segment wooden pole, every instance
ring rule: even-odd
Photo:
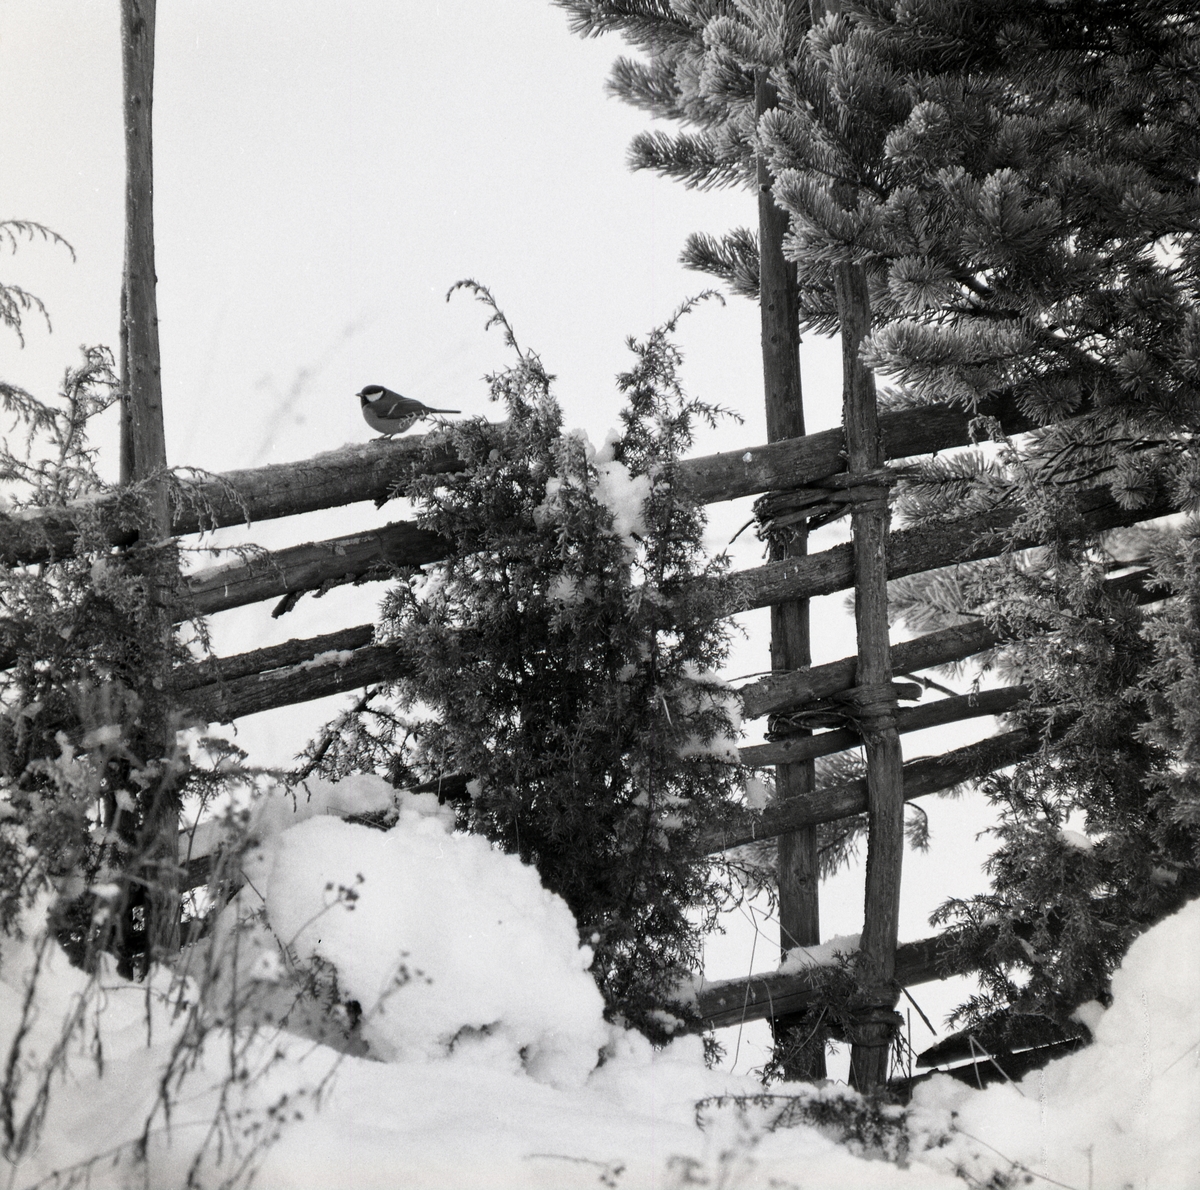
[[[762,350],[768,443],[802,437],[805,433],[800,366],[799,295],[795,265],[783,255],[783,240],[788,228],[788,214],[773,201],[771,175],[764,153],[757,157],[759,233],[759,282]],[[778,896],[781,955],[794,947],[820,944],[819,877],[816,827],[806,827],[780,838],[778,850]],[[812,664],[808,599],[795,599],[770,607],[772,672],[789,672]],[[787,1078],[812,1080],[826,1077],[824,1042],[802,1014],[773,1020],[776,1053]],[[782,802],[809,794],[816,784],[812,759],[775,766],[776,799]],[[807,555],[807,531],[801,521],[784,540],[773,536],[769,547],[771,561]],[[778,104],[778,95],[765,69],[757,70],[755,84],[756,118]],[[792,1040],[798,1035],[811,1038],[810,1043],[798,1048]]]
[[[141,716],[130,743],[142,766],[139,799],[140,821],[126,900],[126,938],[121,945],[128,963],[130,951],[141,951],[143,973],[151,960],[178,950],[180,898],[177,856],[178,812],[177,781],[166,761],[173,749],[173,725],[167,695],[171,677],[173,633],[170,592],[179,567],[174,552],[161,547],[171,528],[167,487],[156,291],[153,212],[152,108],[154,70],[155,0],[121,0],[121,21],[126,162],[126,224],[124,281],[122,289],[122,348],[125,389],[122,406],[121,479],[141,487],[146,510],[139,527],[139,545],[131,556],[131,568],[147,578],[148,602],[144,660],[140,675]],[[140,945],[129,940],[139,934],[144,929]]]
[[[122,411],[128,427],[121,444],[129,457],[122,459],[122,474],[131,482],[143,481],[163,471],[166,465],[157,310],[153,210],[152,109],[154,62],[155,0],[121,0],[126,162],[125,274],[122,303],[124,320],[122,341],[127,375]],[[164,484],[153,494],[153,530],[166,534],[171,528]]]
[[[869,480],[883,467],[873,375],[860,358],[861,343],[870,330],[872,312],[863,267],[844,262],[834,267],[843,352],[844,398],[843,418],[850,475],[863,481],[852,489],[852,524],[855,566],[855,615],[858,652],[857,685],[869,695],[859,717],[867,766],[869,827],[864,922],[859,960],[861,1002],[857,1007],[851,1058],[851,1084],[858,1090],[872,1093],[885,1085],[896,1018],[894,1007],[899,990],[894,981],[904,834],[904,797],[903,762],[896,722],[896,701],[892,680],[887,603],[889,510],[887,485]]]

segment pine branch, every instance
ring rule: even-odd
[[[759,294],[759,256],[757,239],[754,233],[744,228],[737,228],[719,237],[700,232],[689,235],[679,259],[685,267],[719,278],[735,293],[757,301]]]
[[[689,189],[708,190],[747,183],[749,164],[745,152],[736,152],[737,146],[723,143],[712,133],[670,133],[656,131],[636,135],[630,145],[627,162],[631,171],[650,170],[683,183]]]

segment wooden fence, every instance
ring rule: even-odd
[[[172,697],[180,707],[221,722],[397,678],[403,663],[387,645],[375,642],[373,626],[364,624],[303,640],[181,666],[174,673]],[[347,447],[309,460],[200,479],[175,513],[174,532],[184,534],[402,494],[396,485],[426,443],[414,437]],[[454,544],[403,521],[382,529],[256,554],[187,575],[180,616],[215,613],[261,601],[295,599],[341,584],[386,579],[398,568],[446,558]],[[842,712],[844,725],[742,749],[742,760],[753,767],[775,766],[858,747],[862,741],[856,723],[858,657],[766,676],[739,688],[745,718]],[[695,491],[708,504],[766,492],[813,493],[825,500],[845,490],[846,458],[840,429],[689,460],[682,470]],[[820,553],[771,562],[716,579],[723,615],[837,591],[854,585],[854,547],[843,544]],[[1011,545],[1000,531],[1012,525],[1020,509],[1001,505],[985,516],[891,534],[886,575],[891,579],[995,555]],[[703,844],[711,853],[862,813],[869,803],[866,779],[822,788],[712,827]],[[968,747],[903,764],[903,800],[928,795],[1014,763],[1043,742],[1026,730],[1010,730]],[[812,980],[802,972],[709,983],[699,995],[699,1014],[711,1026],[794,1012],[812,999]],[[71,553],[79,524],[119,513],[100,500],[93,506],[0,517],[0,557],[9,565],[38,564]],[[889,648],[898,696],[915,700],[923,687],[910,676],[921,670],[968,658],[1000,643],[1001,633],[981,622],[944,629]],[[884,454],[892,467],[915,455],[969,444],[971,419],[956,408],[935,406],[886,415],[879,420]],[[1027,694],[1019,685],[920,703],[895,714],[899,733],[1013,709]],[[931,938],[895,949],[895,981],[906,986],[954,974],[945,938]],[[1122,509],[1102,490],[1073,494],[1082,522],[1092,531],[1128,525],[1168,512],[1167,508]],[[985,410],[1009,433],[1028,428],[1018,412],[998,400]],[[1145,601],[1144,571],[1134,571],[1109,580],[1112,587]],[[461,466],[448,448],[435,453],[432,470],[448,474]],[[209,864],[205,855],[191,854],[191,885],[204,882]]]
[[[761,156],[757,168],[759,218],[758,263],[768,444],[687,461],[684,478],[707,503],[767,493],[793,526],[789,539],[774,539],[767,564],[712,579],[720,615],[771,607],[773,673],[740,689],[746,717],[774,716],[797,734],[743,751],[746,764],[776,767],[779,800],[767,810],[714,824],[704,845],[713,854],[755,839],[785,836],[793,865],[781,886],[783,934],[806,943],[817,933],[813,825],[867,811],[870,825],[866,909],[858,975],[866,996],[852,1055],[852,1073],[863,1090],[884,1082],[898,987],[952,974],[945,937],[896,946],[903,802],[1010,765],[1042,743],[1020,729],[935,757],[901,763],[900,734],[922,727],[1011,710],[1026,694],[1016,686],[899,709],[896,699],[921,693],[909,675],[992,648],[1000,638],[984,624],[964,625],[890,647],[886,631],[887,580],[988,557],[1032,542],[1010,532],[1022,511],[1010,503],[954,523],[890,533],[885,489],[897,461],[970,443],[974,418],[958,408],[939,405],[878,416],[872,377],[858,350],[872,316],[862,269],[844,262],[833,267],[843,347],[844,429],[804,435],[800,384],[798,292],[794,266],[783,254],[789,218],[773,200],[771,172]],[[150,515],[131,516],[124,496],[0,517],[0,565],[35,566],[71,555],[82,532],[121,548],[134,542],[133,524],[153,540],[400,495],[397,480],[424,451],[419,437],[347,447],[301,462],[166,483],[150,186],[154,0],[121,0],[126,128],[126,254],[122,300],[122,485],[140,484]],[[220,722],[397,678],[402,662],[368,624],[303,640],[180,666],[147,682],[146,754],[166,745],[171,704]],[[389,577],[398,569],[446,558],[455,544],[405,521],[374,530],[244,556],[185,575],[157,604],[186,619],[271,600],[280,616],[307,593]],[[754,977],[710,985],[700,994],[700,1017],[713,1026],[756,1017],[786,1018],[812,1001],[812,980],[802,975]],[[806,599],[855,587],[858,654],[821,666],[810,666]],[[1128,525],[1170,512],[1165,505],[1122,510],[1104,490],[1064,491],[1087,533]],[[157,841],[138,886],[157,884],[155,862],[169,869],[179,819],[169,781],[149,806]],[[866,780],[811,789],[811,759],[862,745],[867,756]],[[147,956],[179,946],[177,890],[165,887],[149,915]],[[849,510],[855,543],[807,555],[807,517]],[[997,396],[977,410],[1009,434],[1032,429],[1013,402]],[[20,643],[16,626],[0,622],[0,668],[12,665]],[[190,886],[205,882],[212,863],[184,840]],[[433,474],[457,471],[462,464],[444,443],[422,464]],[[764,69],[755,78],[755,114],[763,116],[778,99]],[[809,735],[805,715],[815,709],[842,712],[845,722]],[[466,775],[452,773],[437,784],[443,793],[462,790]],[[1140,574],[1111,580],[1145,599]],[[164,611],[154,625],[159,645],[170,639],[170,616]]]

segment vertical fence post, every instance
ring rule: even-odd
[[[131,561],[132,570],[145,576],[149,603],[139,696],[141,701],[140,723],[131,742],[142,764],[141,823],[136,842],[136,865],[127,895],[126,956],[139,946],[127,940],[145,931],[140,947],[146,967],[151,959],[178,950],[180,893],[177,857],[178,809],[175,778],[163,760],[173,749],[173,726],[168,699],[171,672],[173,629],[170,602],[172,573],[178,564],[159,544],[170,535],[156,290],[153,202],[152,117],[156,0],[120,0],[126,161],[125,261],[121,303],[122,382],[121,481],[143,485],[146,510]]]
[[[870,1092],[886,1084],[890,1051],[896,1028],[895,950],[897,941],[904,816],[902,757],[896,722],[888,628],[887,579],[889,512],[873,375],[860,358],[860,346],[871,325],[870,299],[863,267],[844,262],[834,267],[843,352],[844,400],[843,419],[851,484],[855,577],[855,612],[858,658],[856,679],[860,695],[856,711],[867,763],[869,830],[863,931],[858,959],[860,992],[852,1038],[851,1082],[859,1091]]]
[[[805,434],[800,370],[798,292],[794,263],[783,257],[783,239],[788,227],[788,215],[775,202],[771,193],[772,180],[764,155],[760,153],[757,160],[759,231],[759,269],[762,352],[768,442]],[[781,952],[798,945],[814,945],[820,942],[816,827],[807,827],[778,839],[780,939]],[[776,673],[811,665],[809,603],[805,598],[771,607],[771,667]],[[812,1035],[813,1029],[804,1013],[778,1017],[773,1024],[777,1052],[788,1078],[809,1079],[825,1077],[824,1037],[814,1033],[807,1045],[797,1049],[793,1040],[800,1030]],[[809,794],[815,786],[812,760],[776,766],[776,797],[783,800]],[[807,554],[807,533],[803,525],[793,529],[786,540],[773,539],[770,544],[771,560]],[[779,98],[764,69],[758,70],[755,82],[756,117],[777,104]]]

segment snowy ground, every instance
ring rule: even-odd
[[[1114,1005],[1089,1014],[1096,1043],[1023,1081],[978,1092],[942,1076],[921,1087],[908,1114],[909,1156],[900,1164],[853,1152],[810,1125],[773,1128],[782,1104],[701,1103],[761,1090],[754,1078],[705,1069],[699,1039],[685,1038],[656,1053],[638,1035],[607,1025],[568,909],[525,867],[473,837],[455,836],[433,798],[401,795],[401,820],[387,833],[345,823],[329,812],[382,807],[397,794],[371,777],[334,787],[319,784],[296,814],[284,800],[270,797],[257,811],[258,848],[245,860],[248,883],[211,946],[192,952],[184,978],[160,971],[148,989],[108,974],[92,985],[38,931],[34,912],[26,941],[5,940],[0,961],[0,1053],[15,1053],[1,1104],[11,1153],[24,1146],[7,1185],[149,1186],[230,1185],[253,1172],[265,1190],[592,1187],[859,1188],[980,1186],[999,1173],[1019,1184],[1178,1190],[1200,1186],[1200,906],[1194,903],[1137,941],[1114,981]],[[772,1091],[832,1099],[845,1097],[845,1088],[773,1087]],[[66,1069],[39,1079],[58,1053]],[[146,1165],[136,1163],[136,1141],[144,1134]]]

